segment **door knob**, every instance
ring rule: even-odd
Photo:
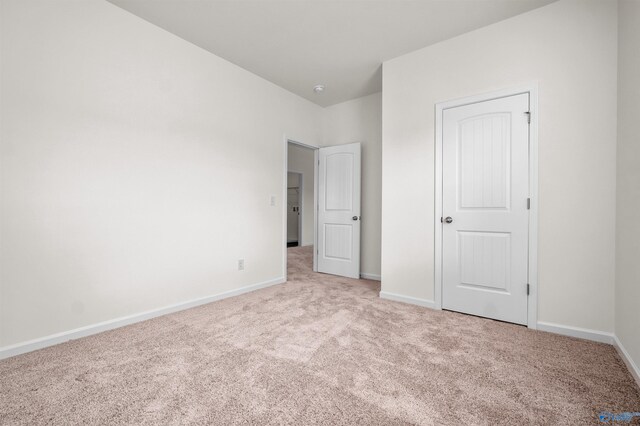
[[[360,219],[360,216],[353,216],[352,219],[354,221],[356,221]]]
[[[445,220],[446,223],[452,223],[453,221],[452,217],[446,217]]]

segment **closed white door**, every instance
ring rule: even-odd
[[[521,94],[443,110],[443,156],[442,281],[443,285],[442,304],[445,309],[521,324],[527,324],[529,199],[529,94]]]
[[[354,278],[359,278],[360,270],[360,238],[361,148],[359,143],[350,144],[319,149],[318,193],[318,251],[317,261],[318,271],[326,273]]]

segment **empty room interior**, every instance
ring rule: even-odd
[[[0,425],[147,424],[575,425],[640,423],[640,0],[0,0]]]

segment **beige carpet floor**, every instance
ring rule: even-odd
[[[612,346],[530,330],[519,326],[443,311],[439,311],[378,299],[378,282],[346,279],[311,272],[311,248],[291,248],[288,283],[0,361],[0,424],[281,424],[448,425],[599,424],[598,412],[640,411],[640,392]]]

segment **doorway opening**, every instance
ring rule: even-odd
[[[303,201],[302,197],[303,193],[303,174],[296,172],[287,172],[287,248],[302,246],[302,225],[301,208]]]
[[[284,205],[286,206],[285,243],[284,267],[286,275],[290,261],[294,260],[296,264],[296,269],[315,270],[315,246],[316,230],[316,198],[317,148],[290,140],[286,140],[286,188]]]
[[[285,162],[283,193],[283,267],[285,280],[289,272],[304,270],[360,279],[361,189],[361,143],[354,143],[319,148],[299,143],[285,138],[284,158]],[[292,269],[289,260],[296,256],[296,267]],[[303,264],[298,261],[304,257]]]

